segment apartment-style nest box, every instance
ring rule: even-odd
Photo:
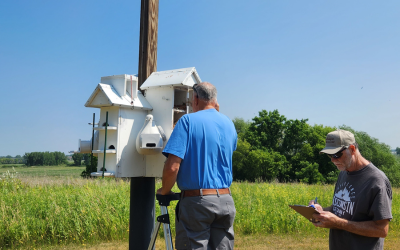
[[[144,91],[144,95],[137,88],[137,77],[133,75],[118,75],[102,77],[100,82],[85,104],[86,107],[100,108],[100,118],[98,126],[93,129],[97,131],[94,141],[96,146],[91,151],[98,156],[97,172],[92,173],[92,176],[103,176],[103,166],[105,166],[104,176],[125,177],[161,177],[165,158],[161,153],[167,142],[177,121],[184,115],[192,112],[191,100],[193,92],[192,85],[202,82],[194,67],[188,68],[156,72],[152,73],[143,84],[140,89]],[[87,152],[91,141],[80,141],[79,148]],[[108,111],[108,126],[106,123]]]

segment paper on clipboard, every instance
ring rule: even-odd
[[[309,206],[297,205],[288,205],[297,212],[301,214],[303,216],[308,220],[312,222],[313,222],[312,214],[313,215],[314,213],[321,214],[314,208]]]

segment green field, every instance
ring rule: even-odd
[[[3,168],[7,168],[18,167],[22,167],[26,165],[24,164],[0,164],[0,169]]]
[[[129,234],[129,206],[130,184],[125,181],[113,179],[104,179],[88,180],[79,178],[79,174],[83,171],[84,167],[20,167],[16,168],[17,178],[5,178],[1,175],[13,170],[8,168],[0,168],[0,190],[1,194],[0,207],[0,249],[13,248],[33,249],[47,246],[75,244],[80,246],[100,242],[126,242]],[[328,230],[316,228],[309,222],[289,208],[288,204],[306,204],[317,196],[320,204],[324,206],[331,204],[333,185],[318,185],[263,183],[245,183],[233,183],[231,187],[236,206],[237,214],[235,221],[235,231],[237,238],[260,237],[304,235],[311,235],[327,240]],[[390,224],[390,232],[389,237],[397,237],[400,227],[399,219],[400,211],[400,189],[393,189],[393,205],[392,210],[394,218]],[[174,212],[175,202],[169,207],[172,221],[174,221]],[[155,213],[160,214],[158,205]],[[161,187],[159,181],[156,188]],[[173,229],[175,223],[171,223]]]
[[[78,166],[70,166],[66,165],[60,166],[37,166],[27,167],[22,164],[11,164],[7,165],[0,165],[0,177],[4,173],[8,171],[12,172],[12,167],[18,165],[18,166],[14,168],[19,178],[32,178],[61,177],[80,178],[80,175],[85,168],[84,166],[76,167]]]

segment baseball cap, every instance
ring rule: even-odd
[[[347,148],[351,145],[355,143],[355,139],[354,135],[350,132],[345,130],[338,129],[338,130],[328,133],[326,137],[326,145],[324,149],[320,151],[320,154],[324,153],[329,154],[334,154],[341,150],[343,148]]]

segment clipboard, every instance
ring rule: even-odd
[[[311,222],[319,222],[312,218],[313,213],[320,214],[315,208],[309,206],[299,205],[289,205],[289,207],[290,207],[300,214],[304,217]]]

